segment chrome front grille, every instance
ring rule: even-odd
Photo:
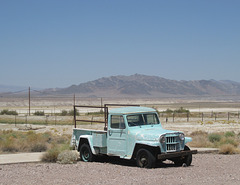
[[[170,143],[175,143],[177,139],[176,140],[176,136],[172,137],[166,137],[166,143],[172,144]]]
[[[179,145],[180,143],[179,136],[167,136],[166,134],[166,152],[174,152],[179,150]]]

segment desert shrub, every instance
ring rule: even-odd
[[[44,162],[56,162],[57,160],[57,158],[60,152],[59,148],[56,146],[54,146],[54,147],[50,149],[42,156],[41,161]]]
[[[62,116],[73,116],[74,114],[74,110],[66,111],[68,110],[61,110],[63,111],[59,114]],[[76,110],[76,116],[79,116],[80,114],[78,110]]]
[[[240,144],[239,143],[235,138],[231,137],[226,137],[228,138],[224,137],[226,138],[222,138],[220,142],[220,145],[229,144],[234,145],[232,146],[236,147]]]
[[[42,157],[41,161],[46,162],[57,162],[58,158],[58,155],[62,152],[70,149],[69,147],[69,143],[67,144],[63,143],[65,144],[60,143],[62,144],[53,143],[50,149],[47,150],[47,151]]]
[[[62,110],[61,114],[59,115],[63,116],[67,116],[68,112],[66,110]]]
[[[177,113],[189,113],[190,111],[182,107],[181,107],[173,112]]]
[[[220,146],[219,153],[222,154],[234,154],[239,153],[239,150],[235,147],[233,146],[235,145],[229,144],[224,144]]]
[[[5,109],[1,111],[0,114],[3,115],[17,115],[19,114],[15,111],[10,111],[6,109]]]
[[[77,152],[76,151],[66,150],[64,151],[63,151],[59,154],[57,158],[57,162],[63,164],[70,164],[75,163],[78,159],[79,156]]]
[[[208,140],[213,143],[215,142],[219,142],[221,140],[222,136],[220,134],[216,133],[213,133],[208,135]]]
[[[232,131],[229,131],[225,133],[224,136],[227,137],[234,137],[235,135],[236,134]]]
[[[33,114],[36,116],[44,116],[45,115],[44,111],[37,111]]]

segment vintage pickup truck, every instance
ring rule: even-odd
[[[78,119],[75,113],[74,115],[75,123],[75,127],[72,134],[71,145],[80,152],[80,157],[82,161],[89,162],[93,161],[99,155],[117,156],[124,159],[132,159],[136,161],[137,166],[144,168],[151,168],[155,167],[157,161],[171,160],[178,166],[183,164],[187,166],[191,165],[192,159],[192,154],[196,154],[197,150],[190,150],[186,143],[187,143],[193,140],[189,137],[185,137],[184,133],[180,131],[174,131],[163,129],[156,110],[152,108],[136,106],[130,106],[110,109],[109,111],[106,105],[103,107],[96,107],[92,106],[91,108],[104,108],[105,122],[104,120],[105,126],[104,130],[93,130],[76,128],[76,121],[87,121]],[[84,106],[74,106],[74,111],[76,114],[76,107],[86,107]],[[85,106],[89,108],[91,106]]]

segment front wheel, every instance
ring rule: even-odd
[[[82,161],[87,162],[92,162],[94,159],[94,155],[92,153],[91,149],[89,145],[84,143],[84,144],[81,145],[80,150],[80,157]]]
[[[188,154],[188,155],[183,157],[174,159],[173,161],[175,165],[180,166],[182,166],[185,162],[186,166],[190,166],[192,162],[192,154]],[[189,147],[185,145],[184,150],[184,151],[188,151],[191,149]]]
[[[137,153],[136,160],[137,166],[143,168],[151,168],[155,167],[156,161],[156,160],[152,153],[146,149],[140,149]]]

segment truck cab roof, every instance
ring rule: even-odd
[[[156,110],[152,108],[146,107],[123,107],[119,108],[115,108],[110,110],[109,113],[112,114],[128,114],[139,113],[152,112],[156,112]]]

